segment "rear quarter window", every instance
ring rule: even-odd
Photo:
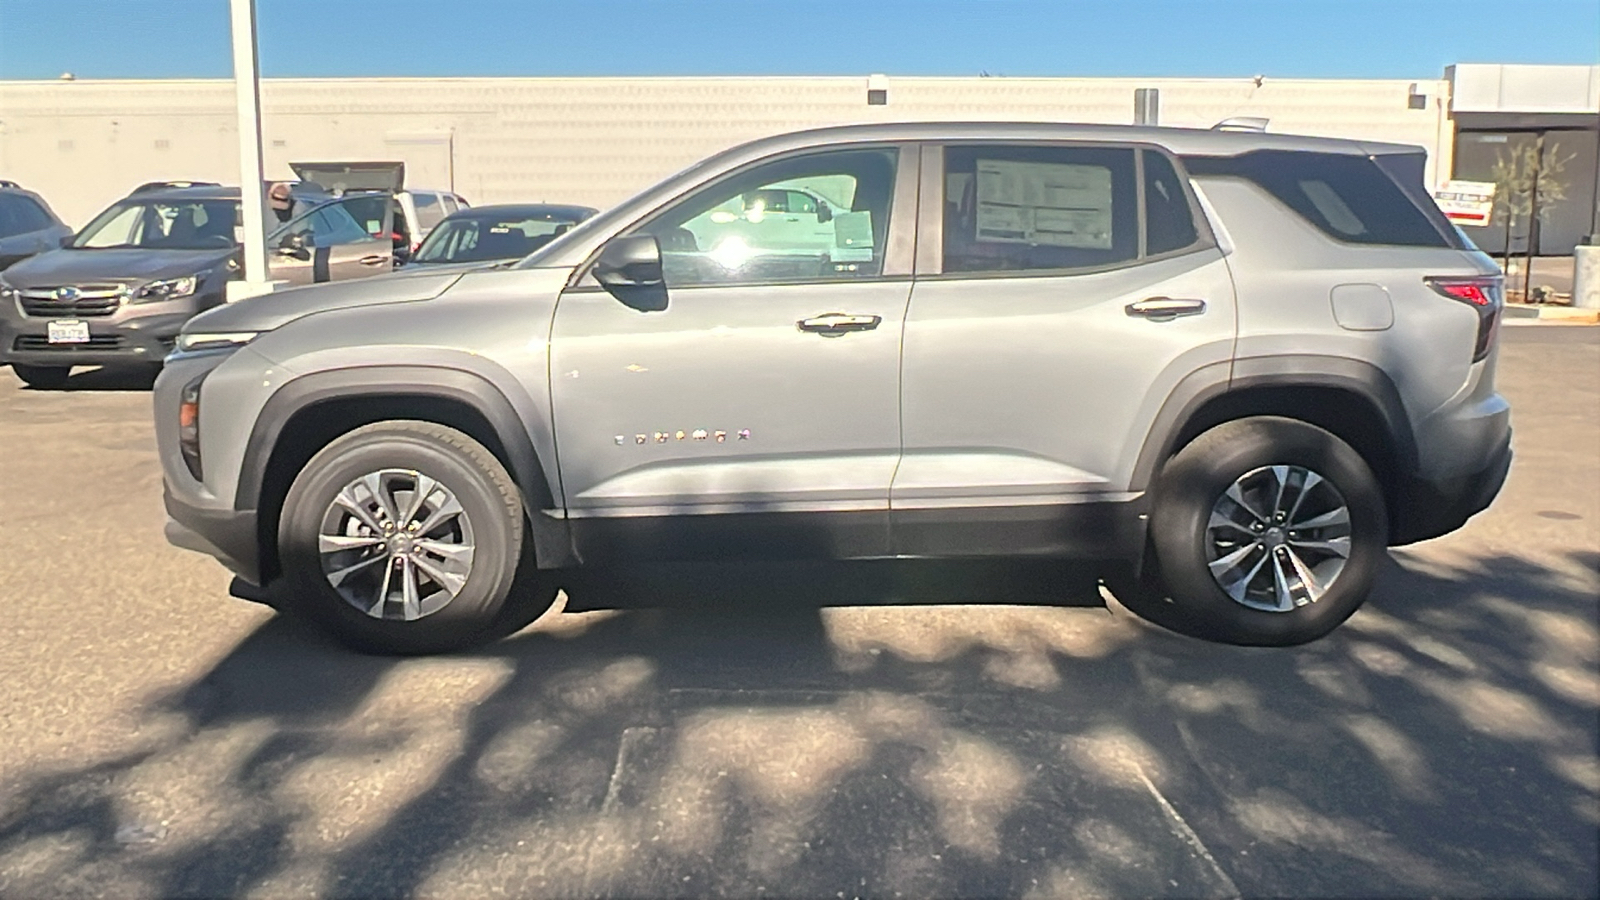
[[[1190,173],[1199,177],[1215,176],[1245,178],[1261,187],[1308,222],[1332,238],[1347,243],[1449,248],[1453,244],[1408,194],[1369,157],[1298,151],[1261,150],[1230,157],[1186,157],[1183,162]]]
[[[1171,162],[1163,155],[1147,150],[1142,150],[1146,223],[1146,254],[1155,255],[1180,250],[1195,244],[1199,238],[1187,194],[1180,179]]]

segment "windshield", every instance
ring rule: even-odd
[[[127,248],[185,250],[230,249],[236,244],[236,227],[241,223],[239,202],[230,199],[194,200],[129,199],[117,203],[97,217],[74,238],[70,246],[79,249],[100,249]]]
[[[447,219],[431,232],[412,259],[412,263],[431,264],[490,261],[521,258],[551,242],[569,230],[577,221],[573,216],[548,213],[531,216],[517,215],[498,217],[465,216]]]

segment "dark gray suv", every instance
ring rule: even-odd
[[[0,272],[19,261],[41,252],[59,247],[73,232],[62,222],[39,194],[26,190],[14,182],[0,180]]]
[[[1509,408],[1493,385],[1502,287],[1498,268],[1451,227],[1423,190],[1420,148],[1253,133],[1067,125],[942,123],[843,127],[773,137],[726,151],[581,224],[512,267],[413,275],[284,292],[211,311],[189,322],[156,387],[155,412],[173,542],[215,555],[240,576],[238,590],[317,621],[359,649],[430,652],[482,641],[531,620],[579,573],[656,560],[752,558],[1051,557],[1089,565],[1130,608],[1185,632],[1243,644],[1293,644],[1321,636],[1352,614],[1368,595],[1388,546],[1448,533],[1493,500],[1510,464]]]

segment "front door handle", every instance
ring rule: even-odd
[[[366,266],[378,266],[388,262],[391,258],[381,255],[370,255],[359,259],[360,264]]]
[[[829,313],[814,317],[800,320],[796,324],[800,331],[820,334],[825,337],[837,337],[852,331],[867,331],[877,328],[882,320],[880,316],[872,315],[854,315],[839,313]]]
[[[1154,297],[1128,304],[1124,309],[1129,316],[1143,317],[1155,321],[1169,321],[1181,316],[1199,315],[1205,312],[1206,304],[1204,300],[1196,299],[1177,299],[1165,297]]]

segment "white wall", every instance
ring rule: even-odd
[[[262,84],[268,178],[289,177],[289,160],[400,159],[408,163],[408,184],[451,187],[476,203],[547,200],[606,206],[716,150],[766,134],[827,124],[904,120],[998,120],[1132,123],[1134,88],[1159,88],[1161,124],[1206,127],[1230,115],[1268,116],[1272,131],[1422,144],[1447,174],[1451,141],[1446,81],[1229,79],[889,78],[887,106],[866,105],[866,77],[805,78],[679,78],[268,79]],[[226,80],[86,81],[69,82],[0,82],[0,175],[39,192],[75,227],[143,180],[182,178],[238,182],[231,84]],[[1413,88],[1427,98],[1423,110],[1408,108]]]
[[[1458,64],[1447,68],[1446,77],[1453,85],[1453,112],[1568,113],[1600,113],[1600,66],[1497,64]]]

